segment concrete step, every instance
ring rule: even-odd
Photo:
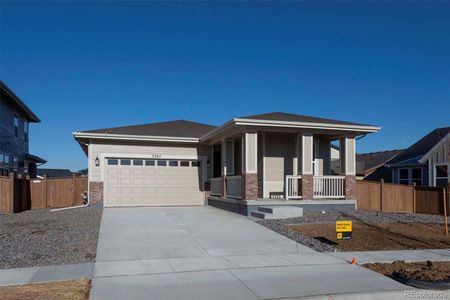
[[[253,211],[252,213],[251,211],[251,216],[256,218],[263,219],[267,219],[269,218],[265,215],[270,215],[270,213],[266,213],[257,211]]]
[[[257,218],[266,219],[283,219],[303,216],[303,208],[291,206],[258,206],[258,211],[254,212],[251,213],[252,216]]]

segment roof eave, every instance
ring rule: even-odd
[[[41,121],[37,115],[25,104],[25,102],[20,99],[3,81],[0,81],[0,84],[3,89],[15,102],[21,109],[26,115],[28,119],[28,121],[37,123],[41,122]]]
[[[84,138],[89,139],[112,140],[122,140],[145,141],[169,142],[190,143],[199,143],[199,138],[183,137],[157,136],[133,135],[112,134],[104,133],[98,133],[76,132],[72,132],[73,136],[78,140]]]

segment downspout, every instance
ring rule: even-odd
[[[89,170],[89,166],[90,150],[90,144],[80,142],[88,147],[88,178],[87,199],[87,203],[83,205],[67,207],[54,209],[50,210],[51,211],[58,211],[72,209],[77,208],[81,208],[86,207],[90,205],[90,197],[89,193],[90,189]]]

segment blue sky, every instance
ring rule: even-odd
[[[317,2],[305,2],[155,3],[140,2],[0,2],[0,76],[41,118],[42,122],[31,126],[31,152],[49,160],[47,167],[78,169],[86,167],[86,157],[71,135],[72,131],[145,123],[175,119],[185,119],[219,125],[233,117],[273,111],[282,111],[379,125],[383,127],[380,133],[370,135],[358,142],[358,152],[405,148],[433,128],[450,126],[450,2]]]

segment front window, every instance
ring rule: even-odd
[[[411,170],[411,184],[415,184],[417,186],[422,186],[422,169],[420,168],[415,168]]]
[[[400,169],[399,172],[399,183],[402,184],[409,184],[409,169]]]
[[[440,165],[436,165],[435,168],[435,177],[436,175],[435,182],[435,186],[446,186],[449,181],[448,171],[449,165],[447,164],[445,164]]]

